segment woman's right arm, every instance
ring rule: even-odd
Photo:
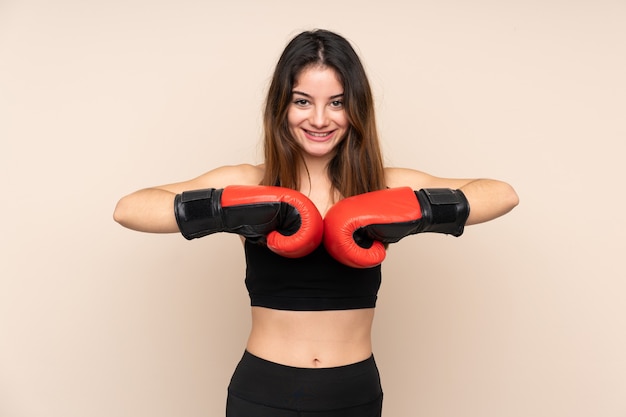
[[[223,188],[229,185],[258,185],[262,179],[263,173],[262,166],[244,165],[226,166],[215,169],[191,180],[142,189],[134,192],[121,198],[116,205],[113,216],[114,220],[123,226],[130,229],[144,232],[159,233],[174,233],[179,231],[174,214],[174,196],[184,191],[208,188]]]

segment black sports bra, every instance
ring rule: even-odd
[[[315,251],[305,257],[293,259],[280,256],[270,250],[264,245],[251,243],[245,240],[245,253],[247,265],[245,283],[249,293],[252,306],[258,306],[281,310],[313,311],[358,309],[375,307],[378,293],[381,283],[381,265],[367,269],[352,268],[342,264],[330,256],[322,244]]]

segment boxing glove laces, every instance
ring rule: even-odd
[[[229,186],[222,189],[206,189],[186,191],[174,197],[174,210],[177,224],[182,235],[189,240],[220,232],[235,233],[255,242],[266,243],[271,250],[283,256],[292,258],[304,256],[313,251],[321,243],[323,231],[323,220],[315,205],[304,195],[296,190],[274,186]]]
[[[408,187],[400,187],[356,195],[339,201],[327,213],[324,220],[324,244],[329,253],[337,260],[349,266],[363,268],[378,265],[384,260],[386,253],[385,244],[394,243],[409,235],[428,232],[449,234],[457,237],[463,233],[470,209],[467,199],[461,190],[456,190],[439,188],[414,191]]]

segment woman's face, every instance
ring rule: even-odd
[[[291,134],[307,155],[317,157],[332,156],[336,146],[343,138],[349,126],[343,103],[343,88],[334,69],[326,67],[315,66],[304,69],[297,77],[294,84],[291,103],[288,110],[288,122]]]

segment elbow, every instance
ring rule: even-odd
[[[113,220],[124,227],[128,227],[128,216],[129,210],[128,205],[125,200],[125,198],[121,198],[117,203],[113,212]]]
[[[517,193],[513,187],[511,185],[507,184],[507,189],[505,195],[505,199],[508,209],[508,211],[510,211],[519,205],[519,197]]]
[[[513,187],[507,183],[499,181],[489,181],[490,187],[482,189],[485,193],[480,193],[473,195],[470,201],[470,213],[466,225],[483,223],[495,219],[508,213],[516,207],[519,203],[519,196]]]

